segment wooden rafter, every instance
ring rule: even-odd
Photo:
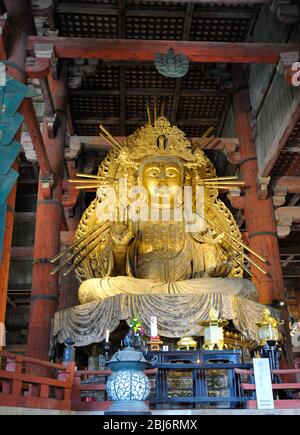
[[[55,49],[55,53],[58,58],[90,58],[103,59],[115,61],[134,61],[138,62],[149,61],[153,61],[156,52],[167,52],[171,45],[175,53],[179,52],[186,55],[191,62],[218,62],[241,63],[264,63],[277,64],[280,58],[280,54],[284,52],[300,51],[300,44],[275,44],[253,43],[212,42],[194,41],[180,41],[134,40],[116,39],[81,38],[63,37],[29,36],[27,42],[27,49],[32,51],[35,44],[54,44]]]

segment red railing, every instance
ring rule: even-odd
[[[27,357],[12,354],[0,351],[0,406],[9,406],[69,410],[71,409],[71,395],[74,377],[74,372],[75,368],[74,364],[67,365],[56,364]]]
[[[107,400],[105,384],[107,377],[111,374],[111,370],[93,371],[75,371],[75,364],[71,363],[67,365],[57,364],[4,352],[0,352],[0,406],[7,406],[50,409],[84,411],[101,410],[106,411],[112,403]],[[286,400],[275,400],[275,408],[300,408],[299,392],[300,383],[287,383],[273,384],[273,390],[289,390],[294,392],[294,399]],[[291,370],[275,370],[272,374],[285,375],[296,375],[300,373],[300,368]],[[255,384],[240,382],[241,393],[255,391]],[[236,376],[247,375],[254,375],[252,370],[235,369]],[[256,401],[249,398],[248,407],[253,409],[257,406]],[[156,369],[145,370],[146,375],[156,375]],[[99,401],[94,395],[98,392],[102,394],[103,401]]]
[[[293,393],[293,398],[287,399],[278,399],[274,400],[274,405],[275,409],[293,409],[300,408],[300,382],[282,382],[278,383],[272,383],[272,390],[276,392],[281,390],[284,391],[289,391]],[[282,369],[278,370],[271,370],[272,374],[281,376],[286,375],[290,376],[300,374],[300,369]],[[241,393],[250,392],[256,392],[256,385],[253,383],[240,382]],[[254,375],[254,371],[252,370],[235,369],[235,373],[237,376],[248,375]],[[247,406],[250,409],[257,409],[257,401],[248,399]]]
[[[82,411],[101,410],[105,411],[110,407],[111,402],[107,400],[106,391],[106,379],[111,374],[111,370],[93,371],[75,371],[75,364],[71,363],[67,365],[56,364],[27,357],[12,354],[4,352],[0,352],[0,406],[9,406]],[[95,392],[103,392],[103,401],[95,401]],[[103,377],[103,382],[93,382],[94,376]],[[156,373],[156,368],[144,371],[148,375]],[[84,384],[82,381],[92,379],[92,382]]]

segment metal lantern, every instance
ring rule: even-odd
[[[107,364],[113,371],[112,375],[108,378],[106,387],[109,398],[113,403],[111,407],[105,414],[150,414],[149,409],[144,402],[148,397],[150,390],[149,382],[147,377],[143,372],[149,365],[142,353],[131,348],[129,347],[115,353],[111,359]]]
[[[201,321],[198,323],[205,328],[204,333],[204,343],[202,348],[208,350],[220,349],[224,349],[226,346],[224,343],[223,327],[228,324],[228,320],[218,318],[218,313],[214,308],[210,308],[209,313],[209,319]]]
[[[268,341],[272,341],[277,342],[280,340],[279,326],[284,322],[271,316],[270,310],[266,308],[263,312],[261,319],[255,324],[258,328],[257,332],[259,344],[260,346],[264,346]]]

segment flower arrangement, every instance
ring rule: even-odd
[[[132,319],[130,320],[129,325],[130,329],[123,341],[125,345],[131,347],[135,349],[139,349],[142,347],[143,341],[143,337],[145,333],[145,330],[144,330],[140,321],[137,316],[138,315],[134,315]]]
[[[145,330],[144,330],[140,321],[136,315],[134,315],[129,324],[130,328],[130,334],[133,335],[138,336],[142,336],[145,334]]]

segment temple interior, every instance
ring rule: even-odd
[[[158,410],[259,408],[252,374],[258,359],[270,361],[272,407],[300,410],[300,27],[300,6],[298,0],[87,0],[0,0],[0,85],[1,107],[0,134],[0,408],[19,407],[106,412],[128,412],[128,399],[113,392],[122,358],[137,366],[138,387],[146,393],[133,399],[137,414]],[[26,376],[8,378],[7,372]]]

